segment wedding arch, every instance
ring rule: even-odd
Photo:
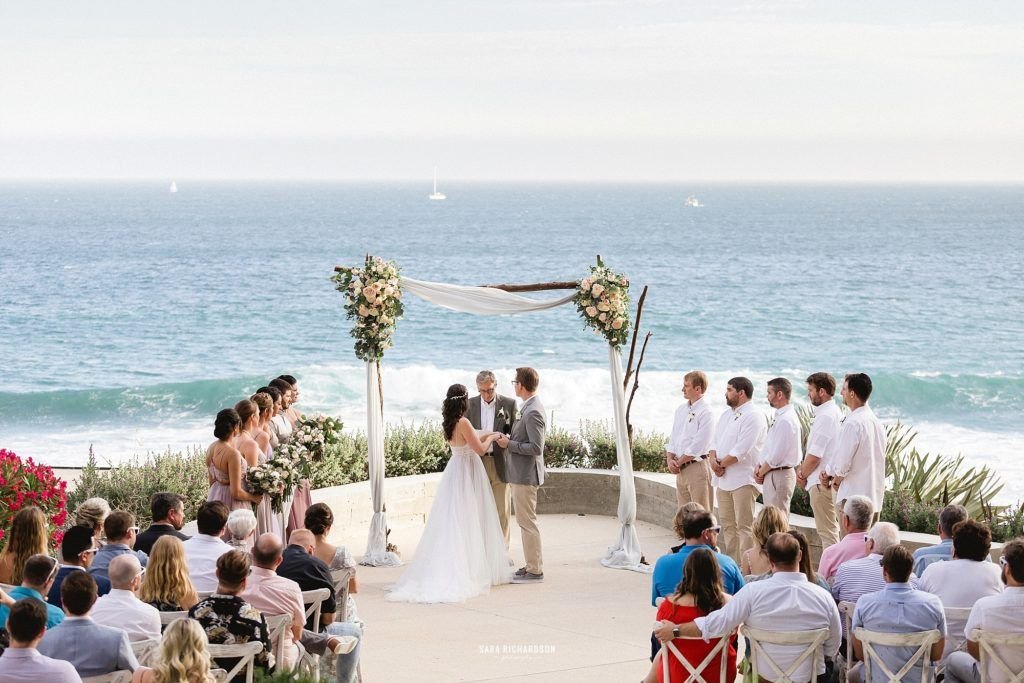
[[[404,277],[395,263],[368,254],[362,267],[336,267],[332,279],[345,297],[345,311],[354,324],[350,335],[355,339],[355,355],[366,364],[368,466],[373,508],[366,552],[361,563],[372,566],[395,566],[402,563],[397,554],[388,550],[384,487],[385,473],[384,450],[384,411],[381,363],[385,350],[391,347],[394,330],[404,311],[402,300],[403,294],[412,294],[427,301],[452,310],[480,315],[513,315],[545,310],[574,302],[586,325],[607,340],[620,489],[617,515],[620,522],[619,537],[600,560],[607,567],[647,571],[636,530],[636,495],[627,422],[626,387],[629,377],[624,377],[620,350],[630,335],[628,279],[604,265],[600,257],[587,276],[579,281],[556,282],[533,285],[504,285],[468,286],[422,281]],[[545,300],[524,297],[515,292],[572,289],[571,294]]]

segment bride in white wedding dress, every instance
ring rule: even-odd
[[[489,480],[480,457],[500,434],[492,432],[476,432],[465,415],[468,405],[468,393],[465,386],[458,384],[450,386],[442,409],[444,433],[451,449],[451,457],[443,473],[425,528],[410,566],[393,586],[385,600],[402,602],[439,603],[461,602],[475,596],[488,593],[491,586],[507,583],[511,580],[510,565]]]

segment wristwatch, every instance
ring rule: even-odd
[[[681,638],[680,629],[678,625],[673,628],[672,632],[673,638]]]

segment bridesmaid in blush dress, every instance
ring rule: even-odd
[[[297,383],[294,377],[287,375],[283,375],[271,381],[271,386],[279,388],[282,392],[283,410],[284,421],[288,424],[288,433],[290,433],[302,416],[293,406],[297,396]],[[312,505],[310,490],[310,485],[308,479],[302,479],[295,489],[287,526],[287,535],[294,530],[304,528],[304,521],[306,510]]]
[[[263,496],[252,494],[245,490],[245,475],[248,465],[234,443],[241,430],[242,422],[236,410],[229,408],[218,412],[215,423],[214,435],[218,439],[207,448],[206,461],[210,486],[208,501],[216,500],[225,504],[229,511],[248,507],[261,502]]]

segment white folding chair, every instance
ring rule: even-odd
[[[83,683],[130,683],[132,676],[132,671],[116,671],[111,673],[103,675],[90,677],[84,677],[81,679]]]
[[[864,654],[864,681],[872,681],[872,671],[876,665],[886,677],[889,683],[902,683],[904,678],[918,662],[921,662],[921,683],[928,683],[935,679],[931,661],[931,646],[943,638],[938,630],[907,633],[885,633],[872,631],[862,628],[856,628],[853,634],[862,645]],[[890,648],[895,647],[917,647],[917,649],[896,673],[891,671],[876,648],[878,646]]]
[[[944,611],[946,623],[946,645],[944,649],[943,657],[954,651],[965,648],[966,640],[963,634],[966,623],[970,615],[971,607],[960,608],[950,607],[944,607]]]
[[[727,678],[726,671],[728,659],[726,649],[732,636],[725,636],[720,638],[711,650],[699,664],[695,667],[688,661],[676,647],[673,641],[666,641],[662,646],[661,650],[663,681],[670,681],[669,664],[669,658],[673,657],[681,663],[688,673],[686,679],[677,683],[709,683],[702,675],[716,655],[721,655],[717,681],[730,681],[735,678],[736,672],[732,672],[732,676]],[[703,637],[684,637],[680,640],[704,641]]]
[[[292,626],[292,614],[282,614],[280,615],[265,616],[268,627],[270,641],[276,660],[279,664],[284,661],[285,647],[285,634],[286,630],[290,630]]]
[[[759,654],[774,671],[763,675],[774,683],[806,683],[806,681],[797,681],[791,677],[807,659],[812,672],[810,680],[814,680],[816,663],[821,655],[822,647],[829,634],[829,629],[787,632],[770,631],[744,626],[742,632],[750,643],[752,675],[754,681],[758,680],[760,675],[758,666]],[[787,646],[804,645],[804,649],[785,670],[764,648],[764,644]]]
[[[200,601],[204,600],[210,597],[214,593],[209,591],[197,591],[197,596]]]
[[[312,631],[319,632],[320,628],[322,603],[330,597],[330,591],[325,588],[302,592],[302,599],[306,609],[305,614],[307,619],[311,619]],[[320,656],[304,650],[299,662],[299,673],[311,677],[316,681],[320,681]]]
[[[239,660],[225,675],[224,680],[230,681],[244,670],[246,683],[253,683],[254,656],[263,650],[263,644],[258,641],[229,645],[221,644],[211,644],[207,645],[211,658],[218,659],[238,658]]]
[[[847,673],[854,660],[851,643],[847,640],[845,657],[840,653],[836,659],[836,665],[840,683],[844,683],[847,679]],[[852,618],[856,603],[849,601],[839,601],[838,606],[843,627],[843,634],[849,634],[852,630]]]
[[[335,586],[336,600],[336,621],[347,621],[347,605],[349,593],[349,585],[356,572],[355,568],[344,568],[331,571],[332,580]]]
[[[1008,679],[1008,683],[1024,683],[1024,666],[1015,672],[1007,662],[1004,655],[1000,655],[995,646],[1010,648],[1017,652],[1024,651],[1024,634],[1018,633],[1007,633],[974,629],[971,633],[970,639],[979,644],[979,668],[981,683],[989,683],[991,679],[988,671],[990,666],[994,665],[1003,672]]]
[[[162,627],[165,627],[178,618],[188,618],[188,611],[172,611],[166,612],[160,611],[160,618]]]
[[[133,652],[140,665],[148,666],[157,652],[162,639],[156,638],[142,640],[131,642],[130,645]]]

